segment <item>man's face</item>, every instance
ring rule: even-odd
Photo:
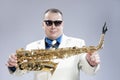
[[[49,12],[45,14],[43,24],[43,28],[47,37],[53,40],[57,38],[63,34],[63,24],[62,17],[60,13],[53,13]]]

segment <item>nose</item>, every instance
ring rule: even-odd
[[[51,27],[54,28],[56,27],[54,23]]]

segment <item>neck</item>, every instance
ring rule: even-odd
[[[53,38],[49,37],[45,37],[52,40],[55,40],[61,37],[63,34],[61,34],[61,35],[55,38],[56,37]]]

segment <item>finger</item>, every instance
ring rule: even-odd
[[[96,59],[96,63],[100,63],[100,58],[97,54],[95,57]]]
[[[100,62],[100,57],[98,55],[94,55],[96,56],[93,56],[91,60],[95,63],[99,64]]]
[[[5,65],[9,67],[10,66],[7,62]]]
[[[92,61],[95,61],[100,59],[100,58],[98,54],[94,54],[96,55],[93,55],[90,57]]]
[[[17,60],[15,60],[11,58],[11,59],[8,60],[8,63],[16,63],[17,65]]]
[[[96,62],[94,63],[100,64],[100,60],[96,60]]]
[[[8,63],[4,64],[8,67],[14,67],[14,66]]]
[[[17,57],[13,54],[9,56],[9,61],[12,62],[17,62]]]
[[[10,67],[14,67],[15,66],[16,68],[17,64],[16,62],[9,62],[8,60],[8,63],[6,65]]]
[[[97,52],[93,52],[95,53],[91,55],[91,58],[95,58],[100,56],[99,55]]]
[[[12,54],[11,57],[12,58],[16,60],[17,60],[17,58],[16,54]]]
[[[12,63],[17,63],[17,60],[13,58],[10,57],[8,61]]]

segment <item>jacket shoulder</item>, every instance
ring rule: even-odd
[[[27,45],[26,46],[26,50],[34,49],[38,49],[39,47],[39,45],[41,45],[42,40],[40,40],[32,42]]]
[[[80,47],[85,46],[85,41],[82,39],[74,37],[67,37],[66,42],[67,40],[67,44],[70,44],[71,47],[71,45],[74,46]]]
[[[80,41],[80,42],[85,40],[82,39],[73,37],[69,37],[67,38],[73,41]]]

